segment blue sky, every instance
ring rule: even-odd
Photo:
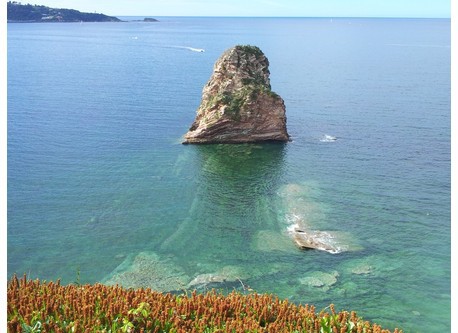
[[[70,8],[88,12],[100,12],[108,15],[123,16],[133,15],[138,16],[290,16],[313,17],[450,17],[450,0],[217,0],[140,0],[134,1],[120,0],[16,0],[23,3],[39,4],[59,8]]]

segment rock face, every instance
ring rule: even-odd
[[[288,141],[289,137],[286,127],[285,105],[283,99],[271,90],[268,67],[270,62],[258,47],[246,45],[242,46],[238,45],[225,51],[215,64],[212,76],[204,88],[201,103],[197,111],[196,119],[184,138],[184,143],[238,143],[268,141]]]

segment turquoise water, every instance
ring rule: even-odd
[[[166,18],[157,23],[8,24],[8,276],[17,273],[45,279],[62,279],[64,283],[114,282],[173,290],[191,287],[197,277],[222,276],[227,279],[198,288],[241,289],[248,286],[259,292],[270,292],[298,303],[314,304],[320,309],[334,302],[337,309],[356,310],[358,314],[392,329],[398,325],[406,332],[450,332],[450,20],[382,19]],[[211,75],[213,64],[224,50],[236,44],[257,44],[269,58],[272,88],[285,99],[291,143],[283,144],[219,145],[199,146],[181,145],[181,137],[193,122],[203,86]],[[348,250],[337,254],[296,249],[286,230],[297,218],[315,230],[333,232]],[[192,48],[206,49],[195,53]]]

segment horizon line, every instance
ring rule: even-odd
[[[267,16],[231,15],[168,15],[111,15],[109,16],[122,17],[171,17],[194,18],[310,18],[315,19],[313,18],[321,19],[319,18],[330,19],[343,19],[347,18],[356,19],[447,19],[451,20],[451,17],[441,16],[435,17],[413,16]]]

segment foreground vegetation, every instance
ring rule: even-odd
[[[364,321],[353,312],[349,313],[345,311],[337,313],[333,305],[317,314],[314,306],[304,305],[296,305],[271,295],[263,295],[252,293],[245,295],[234,291],[227,296],[213,291],[206,294],[199,294],[195,292],[180,295],[164,294],[147,289],[124,289],[118,286],[92,285],[62,285],[58,282],[42,282],[38,280],[27,280],[26,276],[20,279],[15,276],[8,282],[7,305],[8,332],[233,332],[268,332],[347,333],[351,332],[380,333],[390,333],[377,325]],[[396,329],[394,333],[402,333]]]

